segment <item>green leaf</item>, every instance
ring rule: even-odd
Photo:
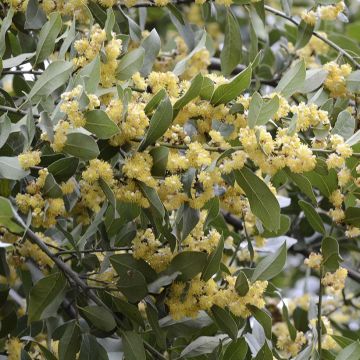
[[[347,88],[352,92],[356,92],[360,91],[360,70],[355,70],[357,71],[354,71],[348,76],[346,80]]]
[[[56,182],[54,177],[50,172],[46,177],[43,189],[43,195],[46,197],[55,198],[59,198],[63,196],[62,191],[60,187]]]
[[[345,219],[344,221],[349,224],[356,226],[359,226],[360,222],[360,207],[348,207],[345,211]]]
[[[150,34],[144,40],[141,45],[145,50],[145,55],[143,64],[140,73],[142,76],[146,76],[150,73],[154,63],[160,50],[161,45],[161,41],[159,36],[155,28],[150,32]]]
[[[11,132],[11,123],[10,119],[6,113],[0,117],[0,149],[5,144]]]
[[[304,93],[308,93],[316,90],[322,85],[328,74],[328,72],[321,68],[319,69],[311,69],[306,71],[306,77],[302,87],[301,86],[300,92]]]
[[[115,22],[115,16],[114,12],[112,8],[108,8],[107,11],[107,15],[105,24],[104,29],[106,33],[106,37],[109,42],[112,38],[112,32]]]
[[[222,360],[244,360],[248,351],[248,346],[246,342],[245,338],[241,338],[235,340],[230,343],[226,349]]]
[[[267,256],[260,261],[256,267],[251,278],[251,282],[258,280],[268,280],[274,277],[280,273],[283,269],[286,263],[287,251],[286,242],[284,242],[282,246],[274,253]]]
[[[332,169],[333,170],[329,171],[328,175],[325,175],[312,171],[304,174],[308,179],[312,185],[314,187],[318,188],[323,195],[327,197],[329,197],[333,191],[337,189],[338,185],[337,180],[337,176],[336,172]]]
[[[143,319],[141,314],[136,305],[131,304],[124,300],[120,298],[114,297],[112,297],[112,301],[114,304],[116,308],[116,310],[143,328],[145,328],[144,320]]]
[[[97,110],[88,111],[85,115],[86,119],[86,123],[84,128],[96,135],[100,139],[108,139],[120,131],[118,127],[108,116],[103,110],[95,109]]]
[[[200,214],[198,209],[194,209],[190,207],[188,203],[185,203],[184,206],[182,216],[182,225],[181,240],[185,240],[198,223],[200,218]]]
[[[312,228],[316,231],[320,233],[325,234],[325,228],[322,220],[320,216],[311,204],[302,200],[301,199],[298,203],[304,212],[305,216]]]
[[[260,323],[263,328],[265,335],[268,339],[271,339],[272,335],[272,319],[270,315],[265,311],[254,306],[249,305],[252,314],[256,320]]]
[[[150,145],[155,143],[157,139],[159,139],[166,131],[169,127],[172,122],[173,115],[173,111],[171,103],[167,95],[160,103],[150,121],[150,124],[146,134],[143,140],[139,146],[139,151],[143,151]]]
[[[48,168],[49,173],[51,173],[58,182],[62,182],[66,181],[70,178],[75,174],[79,164],[79,159],[74,157],[68,157],[57,160],[49,165]]]
[[[144,111],[147,116],[153,112],[157,107],[160,102],[165,98],[167,94],[165,89],[161,89],[155,94],[147,104],[144,109]]]
[[[28,322],[31,323],[35,321],[45,319],[51,316],[55,316],[58,308],[62,302],[64,297],[64,291],[66,286],[66,282],[65,277],[59,272],[50,275],[39,280],[33,287],[30,292],[28,310]]]
[[[124,354],[127,360],[146,360],[146,356],[143,343],[142,337],[138,334],[132,331],[126,331],[121,333],[122,337],[123,346]]]
[[[360,346],[360,342],[358,341],[356,341],[340,351],[337,355],[335,360],[358,360],[359,358]]]
[[[95,93],[98,87],[100,80],[100,57],[98,54],[92,61],[81,69],[77,74],[75,78],[75,85],[82,85],[83,83],[86,92],[89,93]]]
[[[151,327],[153,331],[158,345],[161,349],[165,349],[166,347],[166,335],[164,331],[162,329],[159,324],[159,316],[158,312],[156,308],[152,303],[148,302],[146,302],[146,312],[147,318]]]
[[[26,19],[24,26],[24,29],[27,30],[31,29],[34,30],[41,29],[42,27],[46,22],[47,21],[47,17],[45,13],[38,3],[38,0],[29,0],[26,9],[25,17]]]
[[[133,74],[140,70],[143,65],[145,52],[144,48],[138,48],[130,52],[125,55],[119,60],[118,65],[116,72],[116,78],[123,81],[130,79]]]
[[[244,296],[248,293],[249,289],[249,285],[248,280],[244,272],[242,271],[240,271],[237,277],[235,284],[235,289],[238,294],[243,297]]]
[[[203,270],[202,271],[201,279],[205,281],[207,281],[215,274],[219,271],[221,261],[223,253],[224,246],[224,242],[222,237],[221,237],[217,246],[215,250],[210,254],[208,256],[206,264]]]
[[[180,277],[185,280],[191,280],[195,276],[201,272],[206,262],[207,258],[206,254],[201,252],[189,251],[184,251],[177,254],[172,260],[170,264],[167,272],[172,273],[177,272],[181,272],[182,276]]]
[[[355,121],[354,117],[347,111],[345,110],[340,112],[338,116],[335,124],[332,130],[332,134],[337,134],[341,136],[346,140],[347,140],[353,135],[355,128]]]
[[[241,61],[242,57],[242,40],[238,21],[229,8],[228,8],[226,13],[225,30],[224,37],[225,35],[223,48],[220,55],[222,73],[226,76],[229,76],[236,67]]]
[[[335,272],[339,267],[341,260],[342,260],[339,253],[339,246],[338,242],[335,238],[328,236],[323,238],[321,246],[321,251],[323,258],[323,262],[322,262],[325,269],[325,271]]]
[[[165,176],[166,168],[168,160],[169,150],[169,148],[165,146],[158,146],[160,147],[155,147],[149,152],[153,159],[153,165],[151,171],[152,176],[157,176],[161,177]]]
[[[0,178],[2,178],[12,180],[20,180],[27,176],[29,173],[28,169],[27,171],[23,170],[19,162],[18,157],[14,157],[0,156]]]
[[[75,320],[71,320],[66,326],[65,332],[61,337],[59,343],[58,351],[59,355],[59,360],[76,360],[77,354],[80,348],[81,335],[81,331],[79,326]]]
[[[213,106],[217,106],[221,104],[224,104],[234,99],[241,94],[244,90],[248,88],[251,82],[252,69],[250,65],[248,67],[233,78],[229,83],[220,85],[216,88],[211,98],[210,102]]]
[[[227,334],[234,340],[237,338],[238,329],[237,325],[235,321],[228,311],[214,304],[211,308],[211,312],[214,318],[215,322],[219,329],[223,331]]]
[[[164,218],[165,214],[165,210],[164,206],[159,197],[155,189],[152,188],[139,181],[137,183],[140,189],[143,194],[148,200],[150,204],[150,208],[162,219]]]
[[[306,177],[301,174],[293,173],[290,170],[286,169],[286,173],[289,178],[304,194],[308,196],[312,203],[316,205],[317,203],[316,197],[315,197],[311,183]]]
[[[115,270],[119,275],[118,288],[126,297],[130,302],[136,302],[142,300],[147,294],[147,286],[145,278],[143,274],[139,271],[133,267],[123,261],[117,256],[111,256],[110,261]]]
[[[16,56],[6,59],[3,60],[3,68],[5,69],[9,69],[13,67],[16,67],[31,59],[35,54],[35,52],[31,52],[33,53],[26,53],[20,54],[17,56]]]
[[[97,342],[95,337],[89,334],[85,334],[84,333],[83,338],[81,345],[80,352],[78,360],[109,360],[107,352],[101,345]]]
[[[277,111],[279,107],[279,99],[276,95],[270,100],[264,101],[260,94],[256,91],[252,96],[249,107],[248,120],[248,124],[250,128],[254,128],[256,126],[265,125]]]
[[[285,215],[281,214],[280,219],[280,227],[278,230],[274,231],[270,231],[266,229],[264,229],[264,232],[260,235],[266,238],[273,237],[277,237],[283,235],[287,233],[290,227],[290,223],[291,223],[290,217]]]
[[[267,185],[256,175],[252,171],[245,167],[243,169],[234,171],[235,179],[238,184],[244,191],[249,201],[251,210],[262,222],[267,229],[275,231],[280,228],[280,207],[276,198]]]
[[[64,146],[63,151],[64,152],[83,160],[90,160],[97,157],[100,152],[97,144],[93,138],[89,136],[82,133],[74,133],[67,134],[67,139]]]
[[[188,103],[199,95],[202,88],[204,78],[200,72],[192,81],[189,88],[183,96],[178,99],[175,103],[173,107],[173,118],[176,118],[177,115],[180,110]]]
[[[273,355],[271,350],[269,347],[268,343],[265,341],[264,345],[262,347],[257,353],[255,358],[253,359],[256,360],[271,360],[273,359]]]
[[[28,100],[32,99],[39,96],[48,96],[61,86],[65,84],[69,78],[73,68],[73,64],[71,62],[63,61],[56,61],[51,63],[39,77],[32,88],[28,96]]]
[[[62,21],[61,16],[59,12],[54,12],[49,15],[49,20],[42,28],[39,35],[36,52],[35,64],[38,64],[42,62],[47,59],[49,55],[53,53],[55,46],[55,41],[62,27]]]
[[[300,24],[298,28],[298,32],[297,36],[296,45],[295,44],[296,49],[300,49],[304,47],[309,41],[313,35],[314,25],[307,24],[304,20],[301,20]]]
[[[208,100],[210,100],[214,92],[214,83],[210,78],[206,77],[204,77],[203,80],[202,88],[200,94],[201,99]]]
[[[220,202],[218,197],[214,197],[208,201],[205,206],[205,208],[207,211],[207,215],[204,226],[204,229],[206,229],[211,223],[219,214],[220,210]]]
[[[90,305],[92,306],[80,307],[79,308],[84,318],[97,328],[108,333],[116,328],[116,323],[113,315],[110,311],[103,307],[95,305]]]
[[[353,343],[354,343],[354,340],[343,336],[337,335],[331,335],[331,336],[337,343],[342,348],[344,348]]]
[[[6,44],[5,37],[6,39],[6,34],[12,23],[12,19],[15,13],[14,8],[11,7],[7,12],[7,14],[5,18],[3,19],[2,24],[0,30],[0,57],[4,57],[3,56],[6,50]]]
[[[25,230],[24,229],[14,221],[14,217],[13,210],[12,206],[9,200],[2,197],[0,197],[0,226],[4,227],[10,231],[14,233],[21,233]]]
[[[279,92],[285,97],[290,97],[294,93],[301,89],[305,80],[306,74],[306,69],[304,60],[299,61],[287,71],[283,76],[275,89],[275,92]]]
[[[360,130],[359,130],[355,132],[351,137],[346,140],[346,144],[349,144],[351,146],[358,144],[360,141]]]
[[[204,30],[203,33],[199,42],[192,50],[187,56],[178,62],[176,64],[172,72],[176,75],[179,76],[185,71],[189,61],[196,53],[205,48],[206,40],[206,33]]]

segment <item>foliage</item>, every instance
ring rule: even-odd
[[[137,359],[234,359],[359,360],[360,316],[360,277],[359,268],[360,220],[360,141],[359,122],[360,62],[360,5],[354,1],[321,0],[315,1],[214,0],[148,0],[5,0],[0,3],[0,319],[0,353],[11,359]]]

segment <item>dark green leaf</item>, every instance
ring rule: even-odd
[[[108,116],[103,110],[96,109],[96,110],[89,111],[85,113],[86,121],[84,128],[96,135],[100,139],[108,139],[120,131],[118,127]]]
[[[0,226],[4,227],[10,231],[16,233],[21,233],[25,230],[24,229],[14,221],[13,209],[11,204],[9,200],[2,197],[0,197]]]
[[[248,120],[248,124],[251,129],[257,126],[265,125],[277,111],[279,107],[279,99],[276,95],[270,100],[264,101],[259,93],[255,92],[252,96],[249,107]]]
[[[99,149],[96,143],[93,138],[89,136],[82,133],[74,133],[67,134],[67,139],[64,146],[63,151],[68,154],[83,160],[90,160],[97,157],[99,154]]]
[[[61,273],[55,273],[39,280],[30,291],[29,303],[28,314],[29,312],[28,319],[29,323],[39,320],[44,319],[48,317],[56,315],[56,312],[63,299],[64,295],[64,290],[66,285],[66,281],[64,277]]]
[[[139,146],[139,151],[143,151],[150,145],[155,143],[157,139],[159,139],[166,131],[169,127],[172,122],[173,115],[173,111],[171,103],[168,97],[165,97],[160,103],[150,121],[150,124],[146,134],[143,140]]]
[[[73,320],[66,325],[66,329],[59,342],[58,353],[59,351],[59,360],[75,360],[78,352],[80,348],[81,333],[80,328],[76,321]]]
[[[74,175],[78,167],[79,161],[80,160],[74,157],[67,157],[62,159],[57,160],[49,165],[48,168],[49,173],[51,173],[58,182],[62,182],[67,181],[70,177]]]
[[[63,196],[62,191],[60,187],[56,182],[54,177],[50,172],[46,177],[43,189],[43,195],[46,197],[55,198],[59,198]]]
[[[130,331],[125,331],[127,332],[122,332],[122,337],[124,354],[127,360],[146,360],[146,356],[143,343],[142,337],[138,334],[134,332]]]
[[[261,179],[250,170],[245,167],[243,169],[234,171],[235,179],[238,184],[244,191],[249,201],[251,210],[262,222],[267,229],[275,231],[280,228],[280,207],[278,201],[269,188]]]
[[[202,88],[204,78],[200,72],[192,81],[189,88],[183,96],[178,99],[175,103],[173,107],[173,116],[175,119],[177,115],[180,110],[188,103],[199,95]]]
[[[223,331],[227,334],[234,340],[237,338],[238,329],[237,325],[235,321],[228,311],[216,305],[211,306],[211,311],[214,318],[215,322],[219,329]]]
[[[323,264],[325,271],[335,272],[339,267],[339,265],[342,259],[341,258],[339,252],[339,246],[338,242],[335,238],[328,236],[323,238],[321,246],[321,251],[323,258],[322,264]]]
[[[41,29],[37,45],[35,63],[36,64],[43,62],[49,55],[53,53],[55,45],[55,41],[61,29],[62,25],[62,21],[61,16],[59,12],[54,12],[50,14],[48,22]]]
[[[247,68],[233,78],[229,83],[220,85],[216,88],[211,98],[211,104],[215,106],[226,103],[234,99],[241,94],[244,90],[248,88],[251,82],[252,69],[250,65]]]
[[[243,297],[244,296],[248,293],[249,289],[249,285],[248,280],[244,272],[242,271],[240,271],[237,277],[235,285],[235,289],[238,294]]]
[[[208,256],[206,264],[202,272],[201,278],[205,281],[207,281],[215,274],[219,271],[219,269],[223,253],[224,246],[224,242],[222,237],[221,237],[217,246],[215,250]]]
[[[298,202],[304,213],[306,217],[306,218],[311,226],[314,230],[323,234],[325,234],[325,228],[322,220],[320,216],[311,204],[301,200]]]
[[[257,265],[250,280],[253,282],[257,280],[268,280],[274,277],[280,273],[283,269],[286,263],[287,251],[286,242],[284,242],[282,246],[274,253],[267,256],[260,261]]]
[[[301,89],[305,80],[306,75],[306,71],[305,64],[304,60],[299,61],[286,72],[281,79],[277,86],[275,90],[276,92],[280,92],[284,97],[290,97],[294,93]]]
[[[189,280],[201,272],[206,262],[207,258],[206,254],[201,252],[189,251],[185,251],[177,254],[172,260],[169,266],[168,271],[169,273],[176,272],[176,271],[181,272],[182,276],[181,277],[185,280]]]
[[[95,305],[90,305],[92,306],[80,307],[80,310],[85,319],[89,321],[92,325],[99,329],[103,331],[108,332],[112,331],[116,327],[116,323],[114,317],[110,311],[103,307]]]
[[[272,319],[270,315],[264,310],[262,310],[254,306],[250,306],[250,309],[252,314],[256,320],[260,323],[264,330],[265,334],[265,336],[269,339],[271,339],[272,335]]]
[[[116,71],[116,75],[117,79],[124,81],[130,79],[132,75],[141,69],[143,65],[144,61],[144,56],[145,52],[144,48],[138,48],[123,56],[120,60]]]
[[[222,72],[225,76],[229,76],[235,68],[240,62],[242,58],[242,40],[238,21],[229,8],[226,13],[226,17],[224,39],[224,45],[220,55],[221,63],[221,68]]]
[[[244,337],[233,341],[229,344],[223,356],[223,360],[244,360],[246,356],[248,350],[248,346]]]

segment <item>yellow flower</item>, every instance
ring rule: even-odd
[[[305,259],[304,263],[310,268],[316,269],[320,269],[321,264],[323,260],[323,258],[321,254],[313,253],[314,252],[310,253],[310,254],[308,259]]]
[[[7,352],[8,356],[7,359],[10,360],[19,360],[21,357],[21,353],[22,345],[21,341],[17,338],[11,337],[6,341],[6,345],[5,345]]]
[[[347,277],[348,271],[344,268],[340,267],[333,273],[327,272],[321,281],[323,285],[329,287],[334,291],[340,291],[344,288],[345,284],[345,281]]]
[[[18,155],[18,159],[21,167],[26,170],[39,164],[41,160],[40,158],[41,154],[41,152],[39,151],[29,151]]]
[[[301,14],[301,19],[307,24],[314,26],[316,24],[317,18],[317,13],[312,10],[310,11],[303,11]]]

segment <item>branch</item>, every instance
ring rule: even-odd
[[[18,75],[27,74],[36,75],[41,75],[42,73],[42,71],[34,70],[30,69],[32,70],[4,70],[3,69],[2,74],[6,75],[9,74],[13,74],[15,75],[20,74]]]
[[[104,308],[111,312],[116,320],[118,325],[121,324],[120,319],[112,311],[94,292],[79,276],[78,274],[65,264],[62,260],[52,253],[45,243],[30,229],[26,225],[18,214],[15,211],[13,212],[15,220],[25,229],[25,235],[43,251],[48,257],[52,259],[59,269],[78,286],[87,294],[88,298],[92,300],[95,304]],[[151,345],[148,342],[144,341],[144,347],[150,352],[157,358],[161,360],[166,360],[166,358]]]
[[[28,113],[28,112],[17,108],[7,107],[9,106],[0,105],[0,110],[6,112],[14,113],[22,115],[27,115]],[[33,117],[36,118],[40,118],[40,115],[34,114],[33,113]]]
[[[360,69],[360,64],[345,50],[330,40],[323,36],[317,31],[313,30],[312,32],[314,36],[321,40],[328,45],[334,49],[345,57],[358,69]],[[282,12],[267,5],[264,5],[264,9],[269,12],[277,16],[281,17],[297,26],[297,28],[300,24],[300,22]],[[152,7],[157,6],[153,3],[139,3],[131,7],[137,8],[144,7]],[[189,4],[195,2],[192,0],[178,0],[172,3],[178,5]]]
[[[360,69],[360,63],[359,63],[345,50],[330,40],[323,36],[318,32],[314,30],[312,31],[313,35],[324,42],[331,47],[348,59],[357,69]],[[301,24],[298,21],[282,12],[271,7],[267,5],[264,5],[265,10],[275,15],[283,18],[292,23],[298,27]]]

